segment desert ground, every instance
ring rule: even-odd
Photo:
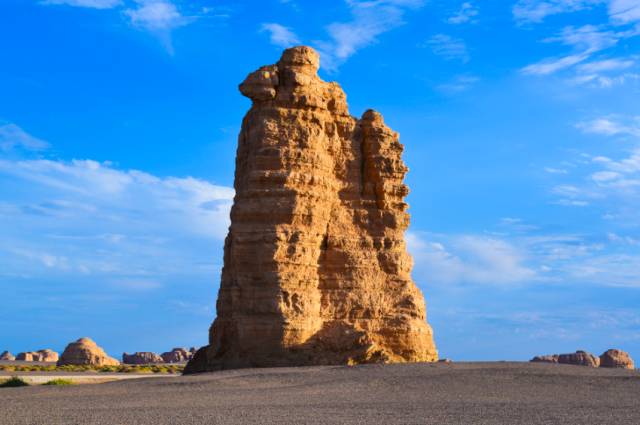
[[[319,367],[234,370],[174,378],[139,379],[101,384],[58,387],[38,386],[0,389],[0,417],[3,424],[266,424],[521,424],[640,424],[640,372],[615,369],[600,369],[576,366],[503,362],[499,363],[409,364],[399,365],[371,365],[352,367]]]

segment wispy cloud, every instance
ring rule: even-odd
[[[481,80],[478,77],[473,75],[458,75],[451,80],[447,82],[439,84],[435,87],[439,90],[445,93],[453,94],[462,92],[468,90]]]
[[[352,20],[344,22],[333,22],[326,27],[330,40],[315,41],[322,58],[321,65],[328,70],[334,70],[360,49],[370,45],[376,43],[379,36],[404,24],[404,16],[407,10],[420,8],[423,4],[423,0],[346,0],[352,15]]]
[[[636,137],[640,137],[640,117],[638,117],[631,119],[622,120],[612,116],[608,117],[601,117],[591,120],[578,123],[576,127],[586,133],[598,134],[608,136],[627,135]]]
[[[46,160],[0,160],[0,181],[6,193],[0,204],[0,221],[13,223],[0,229],[0,268],[2,272],[28,276],[41,275],[51,270],[60,274],[100,276],[105,279],[153,281],[155,276],[180,275],[180,267],[193,271],[198,269],[197,261],[215,263],[211,249],[219,245],[227,230],[233,189],[190,177],[160,177],[137,170],[121,170],[109,163],[81,159],[68,162]]]
[[[479,14],[479,10],[473,3],[469,2],[465,2],[461,5],[459,10],[448,18],[447,22],[454,25],[467,23],[472,22],[476,22],[476,18]]]
[[[574,79],[575,82],[582,83],[600,80],[606,86],[606,78],[612,78],[602,74],[628,69],[635,65],[635,61],[629,58],[613,58],[599,59],[587,62],[596,54],[616,46],[620,40],[637,35],[636,30],[626,31],[616,31],[593,25],[585,25],[581,27],[567,26],[558,35],[544,39],[545,44],[557,42],[573,48],[573,52],[567,56],[547,58],[537,63],[526,66],[521,70],[524,74],[535,75],[549,75],[564,70],[575,68],[577,75]]]
[[[46,5],[64,5],[76,7],[80,7],[100,9],[109,9],[114,8],[123,4],[122,0],[43,0],[39,3]]]
[[[548,16],[559,14],[579,11],[591,8],[600,4],[606,3],[606,0],[520,0],[512,7],[512,12],[516,20],[522,23],[537,23],[541,22]]]
[[[430,47],[433,53],[447,60],[458,60],[467,63],[470,59],[467,47],[463,40],[444,34],[436,34],[428,39],[422,46]]]
[[[292,32],[290,28],[284,26],[276,23],[262,23],[260,31],[269,33],[270,40],[271,44],[281,48],[286,48],[291,47],[295,45],[300,44],[300,41],[296,34]]]
[[[137,0],[138,6],[135,8],[126,9],[124,13],[130,20],[133,25],[150,31],[168,31],[186,25],[190,20],[181,14],[175,4],[168,0]]]
[[[32,151],[39,151],[47,149],[49,147],[49,143],[34,136],[28,133],[18,126],[12,123],[7,123],[9,124],[0,125],[0,150],[5,151],[5,152],[18,149]]]
[[[611,0],[609,6],[609,13],[612,19],[616,23],[623,24],[636,22],[640,22],[640,1],[636,0]]]

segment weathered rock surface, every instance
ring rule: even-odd
[[[19,353],[14,360],[32,362],[57,362],[59,358],[58,353],[52,350],[48,349],[44,349],[37,351],[29,352],[25,352]]]
[[[167,363],[175,363],[186,362],[190,360],[193,356],[196,350],[192,348],[194,351],[190,351],[185,348],[173,348],[172,351],[166,352],[161,354],[161,358]]]
[[[5,351],[0,354],[0,360],[3,361],[13,361],[15,360],[15,356],[13,356],[10,352],[6,351]]]
[[[163,363],[164,361],[162,357],[155,353],[151,352],[138,352],[131,354],[125,352],[122,356],[122,362],[126,364],[133,364],[135,365],[146,364]]]
[[[555,363],[559,363],[559,355],[556,354],[552,355],[537,356],[532,359],[531,362]]]
[[[629,354],[621,350],[615,349],[610,349],[603,353],[600,357],[600,367],[613,368],[634,369],[634,363],[632,359]]]
[[[579,350],[574,353],[566,354],[558,354],[542,356],[537,356],[532,359],[531,362],[542,362],[563,364],[593,367],[599,367],[600,363],[600,359],[592,354]]]
[[[84,365],[105,366],[120,365],[119,361],[107,355],[94,341],[89,338],[81,338],[75,342],[70,343],[65,349],[57,363],[59,366],[64,365]]]
[[[403,235],[410,222],[405,199],[409,189],[403,183],[407,168],[401,158],[403,147],[397,134],[388,128],[379,113],[369,110],[358,120],[349,114],[345,94],[337,83],[326,83],[317,76],[319,56],[312,48],[296,47],[285,51],[277,64],[263,67],[249,75],[240,86],[240,91],[254,102],[244,119],[238,142],[235,181],[236,194],[231,214],[231,225],[225,242],[224,265],[217,304],[217,316],[210,330],[209,345],[199,350],[186,368],[186,373],[231,368],[381,362],[430,362],[439,359],[427,321],[423,295],[411,279],[412,259],[407,253]]]

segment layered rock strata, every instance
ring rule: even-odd
[[[129,354],[125,352],[122,356],[122,362],[125,364],[130,364],[139,365],[159,363],[164,363],[163,358],[157,354],[152,352],[136,352],[132,354]]]
[[[210,330],[210,345],[199,350],[186,368],[187,373],[229,368],[327,364],[436,361],[438,356],[426,315],[423,295],[411,279],[412,260],[406,251],[404,233],[410,223],[405,198],[409,189],[402,183],[407,169],[401,158],[403,147],[397,134],[388,128],[379,113],[369,110],[358,120],[349,114],[345,94],[337,83],[326,83],[317,76],[319,57],[312,48],[296,47],[285,51],[277,64],[263,67],[249,75],[239,90],[254,103],[243,121],[237,149],[234,204],[231,213],[231,225],[225,242],[224,265],[217,304],[217,316]]]
[[[16,356],[16,360],[20,361],[35,362],[57,362],[59,358],[58,353],[52,350],[48,349],[41,350],[30,352],[24,352],[20,353]]]
[[[76,341],[68,344],[57,363],[58,366],[67,365],[81,365],[104,366],[112,366],[119,365],[120,362],[106,354],[102,348],[97,345],[94,341],[89,338],[81,338]]]
[[[634,363],[629,354],[621,350],[615,349],[610,349],[605,352],[599,357],[584,351],[580,350],[570,354],[558,354],[539,356],[534,357],[530,362],[538,362],[564,364],[593,367],[616,368],[634,369]]]
[[[166,352],[161,354],[161,357],[165,363],[177,363],[186,362],[190,360],[193,356],[196,350],[192,347],[189,351],[185,348],[173,348],[172,351]]]
[[[0,360],[3,361],[13,361],[15,360],[15,356],[13,356],[10,352],[6,351],[5,351],[0,354]]]

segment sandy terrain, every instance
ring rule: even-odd
[[[407,365],[235,370],[197,376],[129,380],[104,384],[64,387],[31,387],[0,390],[0,417],[3,424],[237,424],[245,423],[268,424],[523,424],[640,424],[640,371],[594,369],[575,366],[517,363],[460,363],[455,364],[417,364]]]

